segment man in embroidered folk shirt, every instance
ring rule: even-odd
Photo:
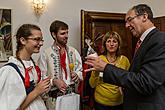
[[[49,93],[49,97],[46,101],[47,107],[49,110],[54,110],[55,108],[55,100],[59,92],[63,92],[61,93],[64,94],[67,92],[67,88],[70,84],[70,87],[77,88],[79,81],[82,80],[82,71],[81,73],[82,67],[82,63],[81,58],[77,50],[74,48],[70,46],[67,46],[68,36],[68,25],[65,23],[61,21],[56,20],[51,24],[50,29],[51,36],[53,37],[54,41],[54,43],[40,55],[40,57],[38,61],[38,63],[41,69],[43,75],[46,74],[52,77],[52,88],[50,92]],[[75,92],[75,90],[72,91]]]

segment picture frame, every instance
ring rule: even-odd
[[[12,42],[12,29],[11,14],[12,10],[10,9],[8,9],[0,8],[0,62],[4,62],[8,61],[8,58],[13,55]]]

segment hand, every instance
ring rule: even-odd
[[[34,89],[38,94],[39,95],[43,94],[44,93],[49,91],[50,89],[50,85],[51,87],[50,82],[50,77],[49,77],[45,79],[40,81],[36,86]]]
[[[72,81],[77,82],[79,81],[79,79],[78,75],[74,72],[72,71],[71,73],[71,77]]]
[[[53,82],[54,86],[55,84],[56,86],[61,92],[65,93],[67,88],[67,84],[61,79],[54,79]]]
[[[94,68],[86,69],[85,72],[96,70],[94,71],[104,71],[104,69],[107,64],[107,63],[103,61],[100,57],[92,56],[88,56],[86,57],[87,61],[85,61],[86,64],[91,66]]]

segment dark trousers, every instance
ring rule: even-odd
[[[115,106],[108,106],[100,104],[96,102],[95,103],[95,110],[123,110],[123,104]]]

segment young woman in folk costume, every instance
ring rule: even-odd
[[[51,78],[48,78],[44,80],[40,80],[41,76],[41,72],[38,66],[36,66],[31,56],[32,56],[33,53],[38,53],[40,49],[40,48],[43,44],[43,39],[41,30],[38,26],[31,24],[23,24],[18,30],[16,34],[16,40],[17,44],[16,57],[10,57],[8,63],[0,69],[0,108],[4,110],[47,110],[45,106],[44,102],[41,97],[41,95],[45,92],[49,91],[50,79]],[[16,68],[12,67],[12,65],[16,65]]]

